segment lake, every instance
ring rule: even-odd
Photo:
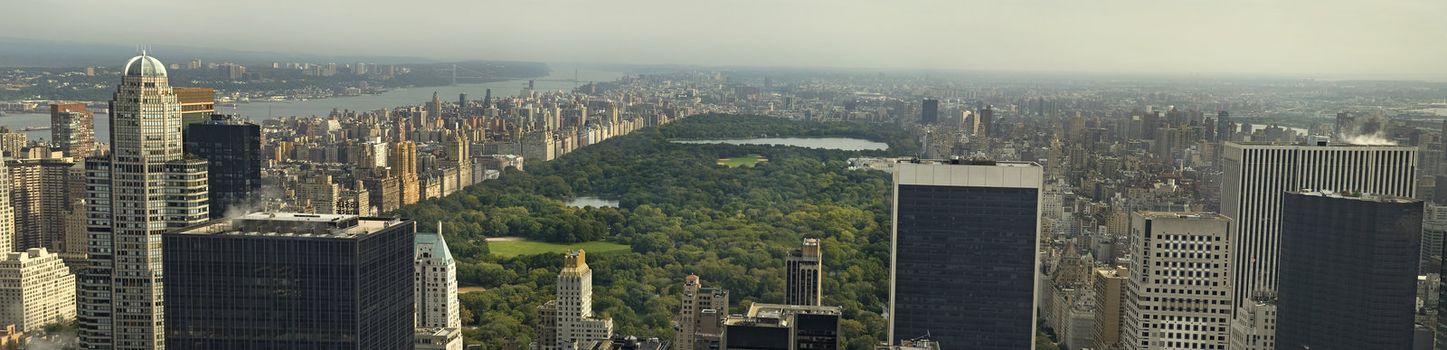
[[[761,145],[790,146],[820,149],[829,149],[849,151],[880,150],[887,150],[888,144],[861,139],[847,138],[751,138],[746,139],[700,140],[674,140],[670,142],[688,144],[719,144],[742,145]]]
[[[596,208],[607,207],[611,207],[615,208],[619,207],[619,201],[603,199],[598,197],[584,196],[586,197],[579,197],[571,199],[567,202],[567,206],[579,208],[592,206]]]

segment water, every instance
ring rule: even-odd
[[[50,127],[50,115],[47,113],[8,113],[0,117],[0,125],[6,126],[13,130],[23,129],[29,127]],[[93,121],[95,125],[95,137],[98,142],[109,143],[109,117],[106,113],[94,112]],[[51,131],[47,129],[45,130],[37,130],[25,132],[28,140],[51,139]]]
[[[608,200],[596,197],[584,196],[586,197],[579,197],[571,199],[567,202],[567,206],[579,208],[591,206],[596,208],[607,207],[611,207],[615,208],[619,207],[619,201],[613,200]]]
[[[459,84],[455,86],[396,88],[381,94],[341,97],[300,101],[237,103],[217,106],[217,112],[237,114],[256,120],[264,120],[287,116],[328,115],[333,109],[344,110],[365,111],[409,105],[420,105],[431,100],[434,90],[443,101],[456,101],[458,93],[467,93],[469,99],[479,100],[484,97],[487,89],[492,89],[493,97],[516,96],[527,86],[528,80],[524,79],[475,84]],[[554,66],[551,75],[535,79],[535,90],[542,91],[572,90],[576,84],[572,81],[576,70],[578,83],[613,81],[624,76],[623,72],[611,71],[568,66]],[[15,130],[30,127],[50,127],[48,113],[9,113],[0,117],[0,124]],[[109,143],[109,117],[98,111],[94,113],[95,136],[98,142]],[[26,132],[28,140],[50,139],[50,130],[37,130]]]
[[[421,105],[430,101],[434,91],[442,101],[456,101],[459,93],[466,93],[470,100],[481,100],[490,88],[494,97],[517,96],[527,87],[528,79],[471,84],[459,84],[454,86],[395,88],[381,94],[339,97],[302,101],[257,102],[217,105],[217,112],[237,114],[256,120],[263,120],[289,116],[325,116],[334,109],[341,110],[366,111],[412,105]],[[577,68],[577,78],[580,82],[575,85],[574,80],[575,67],[554,65],[552,73],[548,76],[534,79],[536,91],[571,91],[575,86],[593,82],[604,82],[613,81],[623,76],[623,72]]]
[[[776,145],[823,149],[829,149],[849,151],[884,150],[888,148],[888,144],[866,140],[850,138],[753,138],[747,139],[707,140],[675,140],[671,142],[690,144],[720,144],[743,145]]]

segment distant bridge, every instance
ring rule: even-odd
[[[460,78],[465,81],[469,80],[477,82],[484,82],[492,78],[481,72],[463,67],[460,67],[456,64],[452,64],[450,69],[445,70],[451,73],[451,85],[457,85]],[[574,79],[527,79],[538,82],[572,82],[575,88],[581,85],[581,83],[595,83],[595,81],[582,81],[577,78],[577,70],[575,70]]]

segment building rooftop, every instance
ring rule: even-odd
[[[403,223],[403,220],[392,218],[366,218],[353,215],[255,212],[237,218],[216,220],[177,231],[176,234],[209,235],[231,235],[330,238],[350,239],[362,237]]]
[[[1147,211],[1138,212],[1142,217],[1149,218],[1168,218],[1191,219],[1216,220],[1229,220],[1231,219],[1219,214],[1207,212],[1169,212]]]
[[[1237,146],[1285,148],[1314,148],[1318,147],[1333,148],[1341,148],[1364,149],[1372,148],[1387,149],[1396,149],[1417,148],[1414,146],[1410,146],[1379,144],[1353,144],[1342,142],[1333,142],[1317,140],[1313,142],[1283,142],[1261,141],[1240,141],[1226,142],[1225,146]]]
[[[1418,202],[1419,200],[1405,197],[1377,194],[1347,191],[1317,190],[1304,190],[1302,191],[1294,191],[1290,193],[1310,196],[1346,199],[1384,203],[1407,203]]]
[[[163,64],[158,60],[153,57],[147,55],[143,52],[140,56],[133,57],[126,65],[124,72],[124,76],[136,76],[163,77],[167,76],[167,72]]]

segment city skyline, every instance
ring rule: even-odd
[[[1235,0],[1200,3],[1166,3],[1138,0],[1086,3],[1052,0],[1024,2],[954,1],[920,1],[907,4],[856,1],[845,4],[815,0],[781,3],[682,3],[653,0],[601,2],[567,1],[560,3],[439,1],[424,5],[434,8],[432,25],[421,28],[355,25],[314,26],[313,16],[319,12],[360,23],[382,23],[395,15],[381,1],[342,8],[316,4],[264,1],[224,11],[198,11],[205,4],[175,4],[153,0],[154,6],[126,6],[93,0],[57,4],[23,0],[15,6],[63,10],[79,24],[62,28],[44,25],[44,16],[25,16],[0,25],[0,31],[12,37],[79,42],[207,47],[280,52],[323,52],[353,55],[402,55],[444,60],[482,59],[623,64],[672,64],[718,66],[808,67],[1056,72],[1211,74],[1289,74],[1331,79],[1447,79],[1447,68],[1438,62],[1447,52],[1433,33],[1447,32],[1447,4],[1428,0],[1277,2]],[[209,27],[207,31],[177,31],[165,22],[133,24],[127,31],[104,31],[100,15],[170,16],[224,23],[244,18],[269,17],[270,26]]]

